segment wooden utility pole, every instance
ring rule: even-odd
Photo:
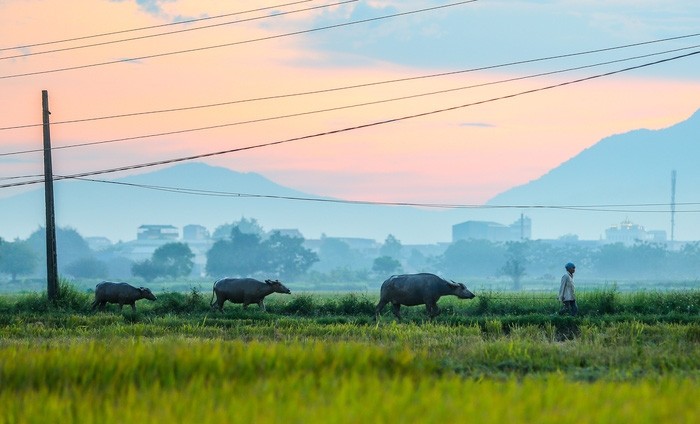
[[[49,118],[50,112],[48,106],[48,91],[43,89],[42,95],[43,128],[44,162],[45,198],[46,220],[46,246],[47,268],[47,293],[49,300],[54,301],[58,299],[59,291],[57,264],[55,218],[54,205],[53,180]]]

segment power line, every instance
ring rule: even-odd
[[[465,0],[460,2],[409,11],[354,21],[287,33],[234,42],[202,47],[143,56],[104,62],[39,71],[7,75],[0,76],[0,80],[5,79],[45,74],[73,70],[89,68],[120,63],[125,63],[180,54],[190,53],[227,47],[281,38],[291,36],[311,33],[324,30],[331,29],[397,17],[426,12],[475,2],[479,0]]]
[[[394,206],[403,206],[448,209],[548,209],[603,212],[665,213],[667,213],[667,209],[659,210],[626,210],[608,209],[612,207],[625,207],[629,208],[638,207],[663,207],[669,205],[658,203],[628,204],[604,205],[488,205],[402,202],[355,200],[350,200],[327,198],[294,196],[268,195],[208,190],[178,187],[141,184],[79,177],[63,176],[56,176],[60,179],[72,179],[91,182],[108,184],[183,194],[213,197],[254,198],[277,200],[304,201],[310,202],[344,204]],[[699,206],[700,202],[687,202],[682,205],[693,206]],[[699,213],[700,209],[695,210],[684,210],[681,212],[690,212]]]
[[[309,115],[313,114],[367,106],[445,93],[515,81],[567,72],[600,66],[681,51],[700,47],[700,45],[686,47],[609,61],[548,72],[472,85],[405,96],[362,103],[289,114],[221,124],[204,127],[194,128],[114,139],[52,147],[52,151],[71,148],[91,146],[149,138],[188,133],[234,126]],[[30,150],[0,153],[0,157],[13,155],[39,152],[43,149],[28,149]]]
[[[225,154],[279,145],[352,131],[428,116],[508,99],[571,85],[634,70],[689,57],[700,54],[700,50],[689,53],[620,69],[537,88],[474,102],[393,118],[308,135],[237,148],[157,161],[102,170],[85,172],[67,176],[63,178],[78,178],[150,167],[188,161],[208,157],[219,156]],[[0,188],[5,188],[38,183],[42,181],[30,181],[26,182],[0,185]]]
[[[461,70],[388,80],[323,89],[269,96],[237,100],[208,104],[156,110],[136,112],[88,118],[83,118],[53,122],[52,125],[68,124],[119,118],[183,111],[231,105],[236,104],[285,98],[339,91],[402,82],[461,74],[512,66],[598,53],[682,39],[700,36],[700,33],[690,34],[623,45],[551,56],[537,58]],[[43,125],[40,123],[1,127],[0,131],[28,128]],[[692,46],[634,57],[639,58],[693,48],[697,46]]]
[[[237,12],[194,19],[180,21],[164,24],[128,29],[71,38],[23,45],[0,48],[0,51],[15,50],[24,49],[34,47],[82,40],[101,37],[159,28],[167,27],[176,25],[180,25],[232,16],[278,8],[312,1],[314,0],[302,0],[289,3]]]
[[[13,59],[52,53],[62,52],[87,48],[140,40],[162,36],[194,31],[229,25],[282,16],[334,6],[342,5],[355,2],[359,0],[347,0],[337,3],[328,4],[290,11],[276,13],[274,14],[243,19],[193,28],[189,28],[156,34],[147,35],[118,40],[114,40],[90,44],[36,52],[25,53],[12,56],[0,57],[0,60]]]
[[[16,176],[0,177],[0,180],[7,180],[20,179],[33,178],[42,177],[43,179],[43,174],[31,174],[33,175]],[[40,181],[43,182],[43,180]]]

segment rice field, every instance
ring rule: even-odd
[[[688,302],[698,301],[697,291],[656,296],[615,294],[598,305],[609,302],[610,312],[594,312],[591,296],[586,316],[574,317],[551,315],[553,305],[493,297],[485,304],[444,299],[439,303],[444,313],[433,321],[426,320],[422,307],[410,308],[401,323],[386,313],[377,324],[368,312],[375,300],[361,295],[302,295],[271,298],[266,313],[227,304],[223,314],[209,312],[207,303],[195,293],[160,295],[157,303],[139,303],[137,313],[109,308],[107,312],[93,313],[84,305],[90,301],[81,294],[68,292],[58,305],[46,305],[39,294],[0,298],[0,423],[246,422],[267,423],[447,422],[620,423],[700,423],[700,318],[697,310],[688,311]]]

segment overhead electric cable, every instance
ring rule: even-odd
[[[31,174],[33,175],[14,176],[0,177],[0,180],[9,180],[18,179],[35,178],[39,177],[43,178],[43,174]]]
[[[252,39],[210,46],[189,49],[122,59],[84,65],[73,66],[69,67],[7,75],[0,76],[0,79],[5,79],[45,74],[73,70],[82,69],[120,63],[125,63],[142,60],[181,54],[210,50],[261,41],[269,40],[291,36],[311,33],[324,30],[354,25],[403,16],[431,11],[475,2],[479,0],[466,0],[458,2],[405,12],[398,13],[365,19],[304,30]]]
[[[524,60],[461,70],[381,81],[309,91],[236,100],[208,104],[156,110],[127,113],[87,118],[82,118],[52,122],[52,125],[68,124],[137,116],[192,110],[252,102],[279,99],[307,95],[318,94],[394,83],[454,75],[463,73],[467,73],[538,62],[598,53],[628,48],[680,39],[700,36],[700,32],[681,36],[673,37],[591,50]],[[0,131],[20,129],[44,125],[41,123],[18,125],[7,127],[0,127]],[[635,57],[639,58],[688,49],[694,48],[698,45],[675,49]]]
[[[28,44],[10,47],[6,47],[0,48],[0,51],[15,50],[48,45],[82,40],[101,37],[121,34],[152,29],[160,28],[177,25],[183,25],[208,20],[216,19],[243,14],[256,12],[309,2],[314,0],[302,0],[293,2],[243,11],[224,14],[180,21],[163,24],[115,31],[95,34],[71,38],[51,41]]]
[[[242,147],[194,155],[168,159],[108,169],[78,173],[63,178],[78,178],[137,169],[182,162],[231,153],[279,145],[347,132],[433,115],[465,108],[523,96],[579,83],[664,63],[700,54],[700,50],[697,51],[655,61],[598,74],[537,88],[474,102],[393,118],[313,134]],[[0,185],[0,188],[4,188],[38,183],[43,181],[31,181],[27,182]]]
[[[192,195],[214,197],[256,198],[276,200],[307,201],[312,202],[362,205],[402,206],[449,209],[549,209],[583,211],[606,212],[664,213],[668,213],[667,209],[658,210],[618,209],[609,209],[611,208],[662,207],[669,206],[663,203],[582,205],[505,205],[432,203],[408,202],[353,200],[330,198],[293,196],[254,194],[176,187],[134,183],[78,177],[62,176],[56,176],[60,179],[73,179],[83,181],[126,186],[130,187]],[[699,206],[700,202],[686,202],[676,205]],[[700,212],[699,210],[683,210],[683,212]]]
[[[204,127],[192,128],[151,134],[74,144],[53,147],[52,150],[58,150],[99,145],[157,137],[209,130],[233,126],[264,122],[274,120],[303,116],[320,113],[373,105],[428,96],[481,87],[545,76],[606,65],[680,51],[699,48],[700,44],[688,47],[675,49],[643,55],[580,66],[559,70],[489,82],[454,88],[374,101],[295,113],[221,124]],[[20,151],[0,153],[0,157],[14,155],[40,152],[44,150],[39,148]]]
[[[106,45],[114,44],[151,38],[168,35],[176,34],[229,25],[276,17],[284,16],[295,13],[305,12],[313,10],[356,2],[359,0],[346,0],[339,2],[290,11],[282,12],[261,16],[242,19],[192,28],[187,28],[163,33],[146,35],[124,39],[107,41],[79,46],[75,46],[37,52],[30,52],[12,56],[0,57],[0,60],[10,59],[14,59],[31,56],[75,50]]]

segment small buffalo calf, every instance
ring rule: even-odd
[[[227,300],[233,303],[242,303],[244,308],[253,303],[257,303],[261,310],[265,312],[264,298],[273,293],[291,294],[290,290],[278,280],[270,280],[268,279],[263,282],[252,278],[225,278],[215,282],[213,286],[212,300],[210,303],[210,308],[215,306],[221,311],[223,311],[223,305]]]
[[[135,301],[142,299],[147,299],[152,301],[156,301],[156,296],[152,293],[150,289],[143,287],[135,287],[127,283],[119,283],[104,281],[96,285],[95,292],[95,299],[91,305],[93,310],[99,305],[100,310],[103,310],[106,303],[118,303],[121,311],[125,304],[131,305],[132,311],[136,312]]]

